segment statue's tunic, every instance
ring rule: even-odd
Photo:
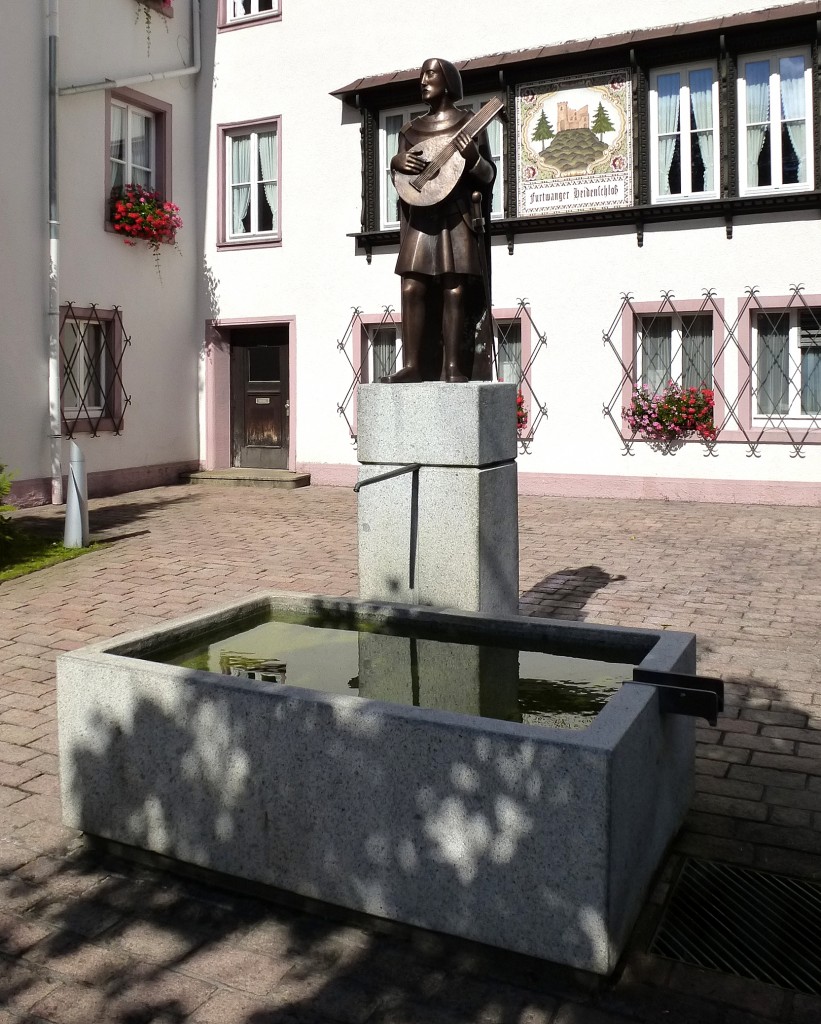
[[[486,132],[482,131],[475,140],[480,153],[479,160],[470,168],[466,167],[452,192],[442,201],[431,206],[412,206],[400,200],[400,249],[395,272],[401,276],[410,273],[436,277],[447,273],[480,277],[482,273],[478,247],[480,242],[472,226],[471,195],[478,188],[483,194],[486,226],[489,220],[489,198],[495,173]],[[425,115],[401,126],[399,140],[399,152],[411,149],[439,133],[451,137],[472,117],[471,113],[458,110],[458,117],[443,124]],[[480,243],[487,244],[489,237]]]

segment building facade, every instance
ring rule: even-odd
[[[202,70],[195,74],[60,96],[61,303],[85,323],[93,304],[131,339],[122,356],[121,398],[80,441],[99,489],[169,478],[187,465],[308,470],[315,483],[352,485],[356,472],[356,386],[402,365],[397,206],[389,169],[401,125],[425,109],[419,98],[418,68],[431,55],[453,60],[462,71],[465,106],[477,111],[492,96],[505,105],[488,130],[498,177],[494,187],[492,288],[497,340],[494,376],[521,385],[519,484],[523,493],[814,504],[821,500],[821,276],[815,264],[821,177],[817,22],[821,1],[687,0],[675,25],[663,0],[599,6],[582,27],[576,3],[550,4],[549,18],[538,18],[531,2],[403,5],[367,0],[343,8],[311,0],[216,0],[201,5]],[[0,455],[33,495],[46,495],[50,464],[43,245],[27,244],[7,281],[9,372],[0,383]],[[101,0],[77,0],[61,24],[61,86],[193,65],[196,0],[153,3],[149,54],[138,0],[107,0],[104,48],[86,37]],[[173,164],[170,198],[183,208],[179,248],[161,247],[161,281],[146,247],[130,248],[105,226],[106,185],[143,172],[138,145],[132,167],[118,168],[114,144],[129,121],[154,126],[157,184]],[[29,77],[26,160],[41,185],[10,212],[18,238],[43,238],[42,74],[21,46],[13,76]],[[30,54],[42,49],[43,11],[24,20]],[[103,153],[89,176],[89,152]]]
[[[13,0],[14,15],[3,38],[0,74],[8,101],[2,113],[7,141],[0,156],[0,176],[9,194],[0,214],[5,248],[0,292],[6,313],[1,331],[0,458],[16,475],[11,499],[24,506],[60,499],[73,437],[85,455],[91,494],[109,493],[178,480],[179,472],[198,465],[198,342],[194,329],[201,264],[201,230],[196,207],[194,25],[191,5],[126,2]],[[111,192],[136,181],[180,206],[183,223],[175,246],[162,244],[157,258],[145,241],[126,246],[112,221]],[[49,37],[55,57],[56,159],[53,194],[55,218],[49,208]]]

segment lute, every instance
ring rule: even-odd
[[[465,162],[455,145],[454,139],[461,132],[466,132],[472,140],[486,127],[505,105],[497,96],[486,103],[450,136],[437,135],[412,147],[412,151],[426,161],[426,168],[418,174],[406,174],[396,171],[393,175],[394,186],[401,199],[413,206],[431,206],[445,199],[455,187],[461,176]]]

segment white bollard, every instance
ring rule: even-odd
[[[64,547],[84,547],[89,545],[89,527],[87,486],[85,462],[84,456],[77,444],[72,440],[70,444],[70,457],[67,489]]]

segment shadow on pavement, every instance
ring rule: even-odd
[[[585,620],[584,609],[592,596],[612,583],[624,580],[624,575],[611,575],[598,565],[589,565],[575,568],[564,568],[545,577],[520,597],[521,612],[533,616],[581,621]]]

